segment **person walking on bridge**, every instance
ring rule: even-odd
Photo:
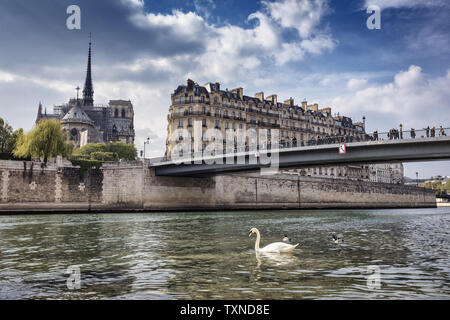
[[[411,128],[410,134],[412,139],[415,139],[416,135],[415,130],[414,128]]]
[[[430,128],[428,125],[427,128],[425,129],[426,131],[426,135],[428,139],[430,136]]]
[[[400,139],[403,139],[403,126],[404,125],[400,124]]]
[[[442,126],[440,126],[439,133],[440,136],[446,136],[446,134]]]
[[[436,130],[434,126],[433,127],[432,129],[431,127],[431,136],[432,138],[435,137]]]

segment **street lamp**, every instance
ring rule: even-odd
[[[149,137],[148,139],[147,137],[147,141],[144,142],[144,153],[143,151],[144,155],[144,160],[146,156],[146,145],[149,145],[150,141]]]
[[[416,173],[416,185],[418,188],[419,182],[418,176],[419,174],[417,171]]]

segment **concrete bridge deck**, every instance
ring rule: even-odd
[[[279,169],[299,168],[313,166],[356,164],[366,164],[396,162],[411,162],[434,161],[450,159],[450,137],[435,137],[433,138],[426,138],[395,140],[385,140],[350,143],[346,144],[346,154],[339,154],[339,144],[334,144],[280,149],[270,151],[278,154],[278,165]],[[154,168],[157,176],[187,176],[212,175],[229,172],[252,171],[270,167],[268,160],[272,155],[266,151],[260,151],[260,156],[256,157],[254,153],[244,153],[202,158],[187,158],[177,162],[171,161],[154,163],[150,160],[149,167]],[[275,157],[271,158],[275,162]]]

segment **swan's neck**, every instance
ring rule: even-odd
[[[260,233],[257,229],[256,231],[257,237],[255,244],[255,251],[259,251],[260,247]]]

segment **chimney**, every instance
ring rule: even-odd
[[[305,100],[303,101],[302,102],[302,107],[306,112],[307,106],[307,101]]]
[[[216,82],[215,85],[215,89],[216,91],[220,91],[220,83]]]
[[[262,92],[257,93],[255,94],[255,98],[259,99],[262,103],[264,100],[264,93]]]
[[[285,101],[284,100],[284,104],[289,105],[291,107],[295,106],[294,105],[294,100],[291,96],[291,98]]]
[[[277,105],[277,95],[275,94],[273,95],[272,95],[268,97],[267,96],[267,100],[271,101],[274,105]]]
[[[195,84],[193,80],[189,79],[187,81],[187,88],[188,92],[193,90],[194,84]]]
[[[241,87],[239,88],[234,89],[233,88],[232,93],[237,94],[240,99],[242,100],[243,98],[243,88]]]

